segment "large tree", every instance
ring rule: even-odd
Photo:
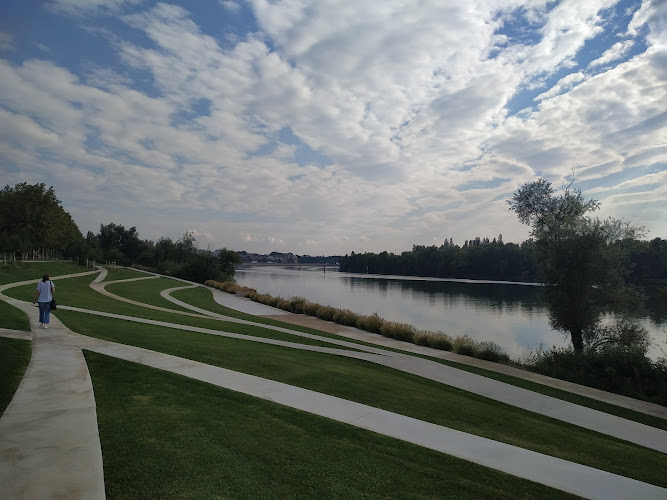
[[[44,249],[64,251],[69,245],[79,242],[82,238],[81,233],[69,214],[61,207],[60,202],[56,197],[53,187],[47,189],[44,183],[31,185],[26,183],[20,183],[13,187],[5,186],[0,192],[0,250],[10,252],[25,252],[42,248]]]
[[[643,230],[621,220],[610,218],[604,220],[588,215],[600,208],[596,200],[585,200],[579,190],[571,189],[571,184],[564,188],[562,194],[556,194],[550,182],[541,179],[522,186],[509,202],[511,211],[515,211],[521,221],[531,227],[531,235],[535,239],[539,280],[544,284],[551,325],[556,330],[569,333],[574,349],[581,352],[586,346],[595,348],[609,342],[646,347],[646,336],[641,328],[619,322],[616,327],[601,326],[601,316],[608,311],[622,312],[637,308],[641,302],[641,294],[626,282],[627,272],[621,241],[639,236]]]

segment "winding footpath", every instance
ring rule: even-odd
[[[0,298],[26,312],[31,320],[33,351],[31,362],[11,403],[0,420],[0,498],[25,499],[58,498],[104,498],[103,468],[92,386],[81,348],[175,373],[410,442],[588,498],[620,499],[629,498],[667,498],[666,489],[614,474],[336,397],[166,354],[80,335],[69,330],[53,315],[50,330],[37,329],[36,309],[28,303],[6,297],[1,292],[7,288],[37,280],[0,286]],[[179,314],[251,324],[295,335],[296,342],[257,337],[64,306],[59,308],[69,310],[289,347],[357,358],[417,375],[632,442],[667,453],[667,432],[542,395],[428,360],[345,341],[228,317],[197,308],[171,297],[172,291],[197,285],[185,282],[183,287],[164,290],[163,297],[191,311]],[[215,300],[228,307],[252,314],[286,319],[287,313],[213,290]],[[105,291],[104,268],[90,286],[97,291],[126,302],[137,303]],[[298,337],[314,338],[343,348],[313,346],[298,343]],[[25,334],[0,330],[0,335],[26,338]],[[138,303],[144,307],[178,313],[172,309]],[[363,334],[349,330],[351,338]]]

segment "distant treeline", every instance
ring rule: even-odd
[[[446,241],[440,247],[432,246],[414,245],[412,251],[406,251],[398,255],[384,251],[380,253],[351,253],[340,258],[340,270],[345,272],[450,278],[534,282],[538,280],[536,264],[535,243],[529,239],[518,245],[514,243],[504,243],[501,236],[491,241],[487,238],[477,238],[465,242],[463,246],[455,245],[451,239]],[[626,240],[614,243],[625,248],[630,270],[630,280],[636,282],[667,281],[667,240],[656,238],[650,241]]]

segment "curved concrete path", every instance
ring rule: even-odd
[[[266,328],[298,336],[317,340],[375,354],[365,354],[352,351],[313,346],[197,327],[193,327],[164,322],[64,306],[63,308],[79,312],[197,332],[217,335],[305,350],[316,351],[364,360],[416,375],[530,411],[663,452],[667,454],[667,432],[653,427],[518,387],[425,359],[297,331],[217,314],[191,305],[170,296],[173,291],[202,285],[190,283],[186,286],[163,290],[160,295],[181,307],[196,311],[196,313],[188,313],[143,303],[117,296],[105,290],[102,281],[106,275],[105,269],[90,286],[97,291],[126,302],[169,313],[211,318]],[[209,288],[213,292],[215,301],[226,307],[244,302],[245,310],[258,312],[273,308],[252,302],[218,290]]]
[[[314,317],[291,313],[257,303],[262,309],[247,313],[274,320],[317,329],[355,340],[426,356],[438,358],[503,374],[529,381],[642,413],[655,416],[667,420],[667,407],[554,378],[506,365],[457,354],[452,352],[439,350],[393,339],[352,327],[341,325]],[[212,292],[217,303],[231,309],[245,312],[253,310],[251,304],[256,304],[249,299],[239,297],[208,287]],[[175,299],[164,296],[169,300],[175,301]],[[268,311],[260,315],[259,311]]]
[[[42,353],[62,353],[56,357],[56,361],[75,355],[67,361],[73,366],[81,367],[81,348],[170,371],[295,408],[408,441],[573,493],[591,498],[667,498],[667,490],[613,474],[421,421],[357,403],[272,381],[156,352],[79,335],[68,330],[55,319],[50,330],[36,330],[32,364],[44,363],[45,372],[52,372],[54,361],[51,356],[35,356],[36,344],[41,344]],[[64,411],[72,412],[78,406],[73,401],[79,398],[79,409],[94,411],[94,400],[87,369],[84,374],[67,375],[67,368],[62,366],[65,377],[58,382],[66,389],[81,388],[80,379],[86,379],[90,390],[76,391],[69,395],[70,403]],[[5,498],[4,492],[10,493],[7,498],[51,498],[55,484],[51,478],[50,487],[29,496],[23,481],[16,482],[8,475],[0,477],[0,498]],[[315,350],[325,349],[333,354],[392,359],[408,358],[419,359],[406,355],[390,356],[384,350],[381,355],[368,352],[356,352],[296,344],[261,338],[252,340],[294,345]],[[90,494],[63,495],[68,498],[104,498],[100,454],[96,488],[89,488]],[[35,392],[29,399],[48,412],[58,412],[58,408],[51,407],[49,395]],[[5,297],[0,292],[0,297],[24,310],[34,319],[36,309],[26,303]],[[15,398],[22,407],[31,401],[22,401],[19,392],[30,395],[24,379]],[[0,421],[0,439],[4,439],[5,432],[4,417]],[[5,471],[5,453],[0,453],[0,471]],[[85,438],[99,443],[96,420],[94,435]],[[33,429],[40,427],[40,421],[34,421],[26,426]],[[34,433],[17,439],[39,440]],[[76,468],[68,467],[69,476],[76,476]],[[121,315],[86,311],[90,313],[116,317]],[[63,481],[70,484],[81,478],[71,477]],[[127,320],[153,322],[131,317],[122,317]],[[162,326],[195,329],[166,323]],[[43,339],[41,333],[53,334],[52,338]],[[14,474],[26,472],[14,467]],[[239,335],[211,330],[217,334]],[[326,342],[332,340],[325,337],[318,338]],[[350,343],[354,349],[362,346]],[[238,335],[247,340],[251,340],[248,336]],[[101,273],[96,281],[104,279]],[[62,306],[61,309],[79,309]],[[441,368],[446,366],[431,362]],[[36,448],[31,453],[41,453]]]
[[[112,316],[124,319],[195,331],[265,343],[270,343],[287,347],[308,350],[361,359],[416,375],[530,411],[644,446],[667,454],[667,432],[663,430],[531,391],[429,360],[408,355],[364,346],[273,326],[275,330],[303,337],[311,338],[348,347],[365,353],[284,342],[214,330],[189,327],[128,317]],[[211,317],[256,326],[267,327],[263,324],[224,316],[209,312]],[[171,297],[172,301],[183,307],[188,307],[203,314],[207,312]],[[170,298],[169,293],[176,289],[169,289],[162,292],[164,298]],[[95,312],[77,309],[82,312]]]
[[[1,291],[18,284],[0,285],[0,298],[25,312],[29,316],[32,335],[32,356],[24,376],[12,400],[0,420],[0,499],[49,499],[53,498],[72,499],[105,499],[101,448],[98,433],[96,409],[91,379],[81,350],[71,344],[66,335],[68,331],[53,314],[48,330],[39,329],[38,310],[34,305],[4,296]],[[19,284],[36,283],[40,280],[31,280]],[[81,276],[92,273],[79,273],[71,276]],[[55,282],[62,277],[53,277]]]
[[[444,427],[358,403],[273,381],[153,351],[76,334],[63,327],[58,340],[76,350],[84,349],[178,374],[296,409],[342,422],[448,454],[498,470],[588,498],[613,500],[630,498],[663,499],[667,493],[666,489],[607,472]],[[42,495],[12,495],[7,498],[53,498],[44,486]],[[70,494],[64,498],[98,498],[94,496]],[[31,427],[38,427],[35,422],[30,422]],[[16,489],[7,489],[12,494]]]

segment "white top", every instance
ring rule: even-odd
[[[54,285],[50,280],[45,282],[41,280],[37,285],[37,290],[39,293],[38,302],[49,302],[53,299],[52,292],[52,286],[54,291],[55,289]]]

